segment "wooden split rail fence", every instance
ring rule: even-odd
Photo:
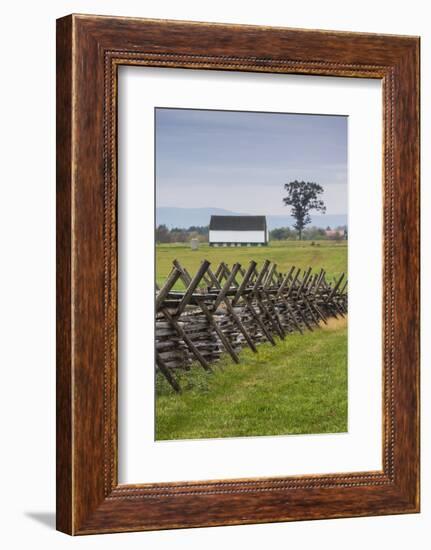
[[[189,369],[193,361],[210,373],[212,369],[211,364],[218,359],[223,352],[228,353],[234,362],[239,363],[239,350],[246,345],[258,353],[257,343],[266,342],[276,345],[277,338],[284,339],[289,333],[313,330],[330,317],[346,316],[347,310],[347,283],[344,273],[336,280],[328,283],[324,269],[313,273],[311,268],[304,270],[293,267],[286,273],[278,273],[276,264],[266,260],[259,271],[256,262],[251,261],[245,269],[237,262],[230,268],[223,261],[213,272],[208,261],[203,261],[193,277],[176,259],[170,274],[161,288],[156,287],[156,298],[155,357],[156,367],[164,376],[175,391],[180,392],[180,386],[174,372],[178,368]],[[183,284],[184,290],[175,290],[179,282]]]

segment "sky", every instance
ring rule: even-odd
[[[327,214],[347,214],[347,117],[322,115],[156,108],[156,207],[202,208],[215,207],[247,214],[288,215],[291,208],[284,206],[282,199],[284,195],[283,184],[295,180],[314,181],[324,188],[323,199],[327,208]]]

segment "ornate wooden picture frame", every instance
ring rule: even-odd
[[[57,529],[69,534],[83,534],[390,514],[419,512],[419,38],[415,37],[107,17],[71,15],[57,21]],[[383,470],[377,471],[251,479],[220,480],[130,485],[118,484],[117,391],[117,71],[120,65],[182,68],[381,79],[383,87],[383,198],[384,202],[383,303]]]

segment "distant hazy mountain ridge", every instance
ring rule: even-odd
[[[188,208],[166,207],[158,207],[156,210],[156,226],[161,225],[165,225],[170,229],[175,227],[187,229],[191,226],[205,226],[209,225],[211,215],[248,215],[244,213],[240,213],[218,208]],[[338,215],[330,215],[326,214],[322,215],[311,216],[311,226],[326,228],[327,226],[334,227],[347,225],[347,215],[342,214]],[[294,223],[293,217],[288,215],[267,215],[267,222],[270,230],[281,227],[292,227]],[[261,215],[266,215],[263,211]]]

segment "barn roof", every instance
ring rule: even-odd
[[[266,229],[266,216],[231,216],[211,215],[209,230],[213,230],[250,231],[260,230],[265,231]]]

